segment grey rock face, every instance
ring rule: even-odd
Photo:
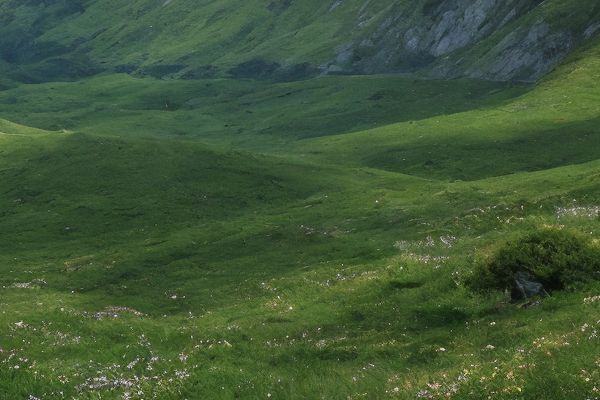
[[[392,9],[387,17],[376,23],[366,23],[364,18],[358,18],[361,22],[356,24],[359,30],[371,27],[371,33],[338,49],[337,58],[331,63],[343,71],[363,73],[428,71],[427,75],[434,78],[446,78],[467,77],[503,81],[510,80],[535,81],[550,71],[583,40],[593,37],[600,29],[600,15],[590,15],[590,23],[578,32],[547,23],[541,18],[537,20],[529,17],[529,13],[535,13],[542,0],[432,0],[424,2],[422,11],[415,6],[410,15],[406,9],[396,10]],[[519,18],[528,18],[525,23]]]
[[[427,7],[422,10],[413,11],[415,15],[409,15],[405,12],[396,12],[384,19],[368,38],[368,42],[379,56],[374,59],[366,58],[359,56],[368,51],[363,41],[349,44],[342,52],[338,53],[337,64],[356,69],[370,71],[414,70],[439,58],[466,47],[484,38],[536,4],[529,0],[449,0],[437,2],[434,6]],[[347,63],[340,63],[340,55]],[[348,57],[349,51],[355,57]]]
[[[547,73],[567,55],[574,46],[574,41],[570,33],[560,32],[553,32],[547,24],[542,22],[532,26],[526,34],[522,32],[514,32],[507,36],[490,51],[491,58],[485,63],[466,70],[466,75],[470,77],[487,79],[504,80],[516,79],[527,81],[535,81]]]
[[[492,26],[488,21],[488,15],[496,9],[498,0],[478,0],[469,4],[456,4],[454,8],[444,12],[438,20],[434,24],[432,28],[428,33],[428,40],[432,45],[429,51],[433,56],[441,56],[467,45],[487,34]],[[443,3],[449,5],[452,3]]]
[[[587,39],[591,38],[593,36],[597,33],[600,32],[600,22],[596,22],[589,26],[584,32],[584,37]]]
[[[530,273],[523,271],[518,271],[514,277],[514,286],[512,291],[511,296],[513,300],[520,300],[529,299],[533,297],[540,297],[545,296],[546,293],[542,284],[535,279]]]

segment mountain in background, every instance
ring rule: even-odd
[[[294,80],[322,74],[364,74],[402,72],[418,73],[426,78],[447,78],[466,77],[505,81],[512,80],[535,81],[551,70],[573,50],[600,31],[600,3],[594,0],[569,1],[555,0],[329,0],[270,0],[141,0],[124,2],[120,0],[0,0],[0,67],[4,75],[20,81],[33,82],[78,78],[105,72],[121,72],[165,78],[207,78],[222,77]]]

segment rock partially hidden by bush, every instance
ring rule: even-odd
[[[544,288],[543,284],[537,281],[536,278],[529,273],[525,271],[519,271],[515,273],[514,280],[514,285],[511,292],[511,298],[515,300],[519,300],[528,299],[534,297],[540,297],[546,295],[546,292]]]
[[[524,299],[544,295],[546,290],[550,291],[571,288],[599,277],[600,265],[600,250],[592,242],[590,238],[579,233],[566,230],[552,229],[545,229],[527,235],[518,240],[509,242],[503,246],[488,259],[480,264],[469,281],[470,285],[477,290],[509,290],[513,299]]]

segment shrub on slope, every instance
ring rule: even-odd
[[[508,242],[498,250],[487,260],[479,265],[470,280],[471,287],[481,290],[497,289],[504,290],[514,288],[516,273],[527,273],[544,286],[545,290],[558,290],[572,288],[582,283],[598,278],[600,270],[600,251],[588,237],[574,231],[555,229],[544,229],[529,234],[516,240]]]

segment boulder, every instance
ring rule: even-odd
[[[526,300],[530,299],[534,297],[542,297],[547,294],[542,284],[533,275],[528,272],[524,271],[517,271],[514,276],[514,285],[512,289],[511,296],[512,300]]]

